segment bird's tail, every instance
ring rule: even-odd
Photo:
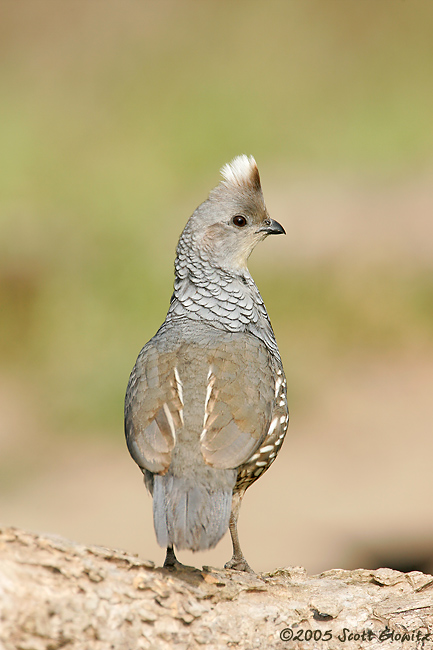
[[[174,546],[178,549],[188,549],[194,551],[209,549],[215,546],[225,533],[228,527],[231,509],[232,493],[232,487],[219,487],[214,490],[202,485],[193,484],[189,478],[179,478],[172,475],[155,475],[153,489],[153,505],[154,525],[158,544],[163,547]]]

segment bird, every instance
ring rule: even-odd
[[[164,566],[172,569],[184,566],[177,560],[175,549],[203,550],[214,548],[229,528],[234,554],[224,568],[252,572],[241,550],[237,527],[240,506],[245,492],[273,463],[282,445],[288,426],[287,384],[277,342],[261,295],[247,267],[247,260],[256,245],[270,235],[285,234],[283,226],[269,216],[264,200],[257,163],[252,156],[239,155],[221,169],[221,180],[189,218],[177,244],[174,287],[165,321],[140,352],[130,376],[125,397],[125,436],[129,452],[143,473],[145,485],[153,498],[153,521],[158,544],[166,550]]]

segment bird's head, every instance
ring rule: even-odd
[[[269,217],[263,197],[257,164],[252,156],[240,155],[221,169],[223,179],[217,187],[211,191],[208,199],[197,208],[189,220],[181,236],[180,243],[184,238],[200,257],[207,259],[211,264],[229,270],[238,271],[246,268],[248,257],[257,244],[270,234],[285,234],[284,228],[280,224]]]

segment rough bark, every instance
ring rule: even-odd
[[[403,574],[389,569],[348,571],[335,569],[316,576],[308,576],[303,568],[278,569],[272,573],[253,575],[206,567],[201,570],[187,568],[172,571],[154,567],[153,563],[121,551],[97,547],[87,547],[56,537],[36,535],[12,528],[2,528],[0,534],[0,650],[55,650],[59,648],[91,650],[150,648],[214,649],[232,647],[239,649],[266,648],[350,649],[355,648],[406,648],[433,648],[433,577],[417,572]]]

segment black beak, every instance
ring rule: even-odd
[[[264,232],[269,235],[274,234],[286,234],[286,233],[282,225],[276,221],[272,219],[266,219],[263,225],[258,232]]]

